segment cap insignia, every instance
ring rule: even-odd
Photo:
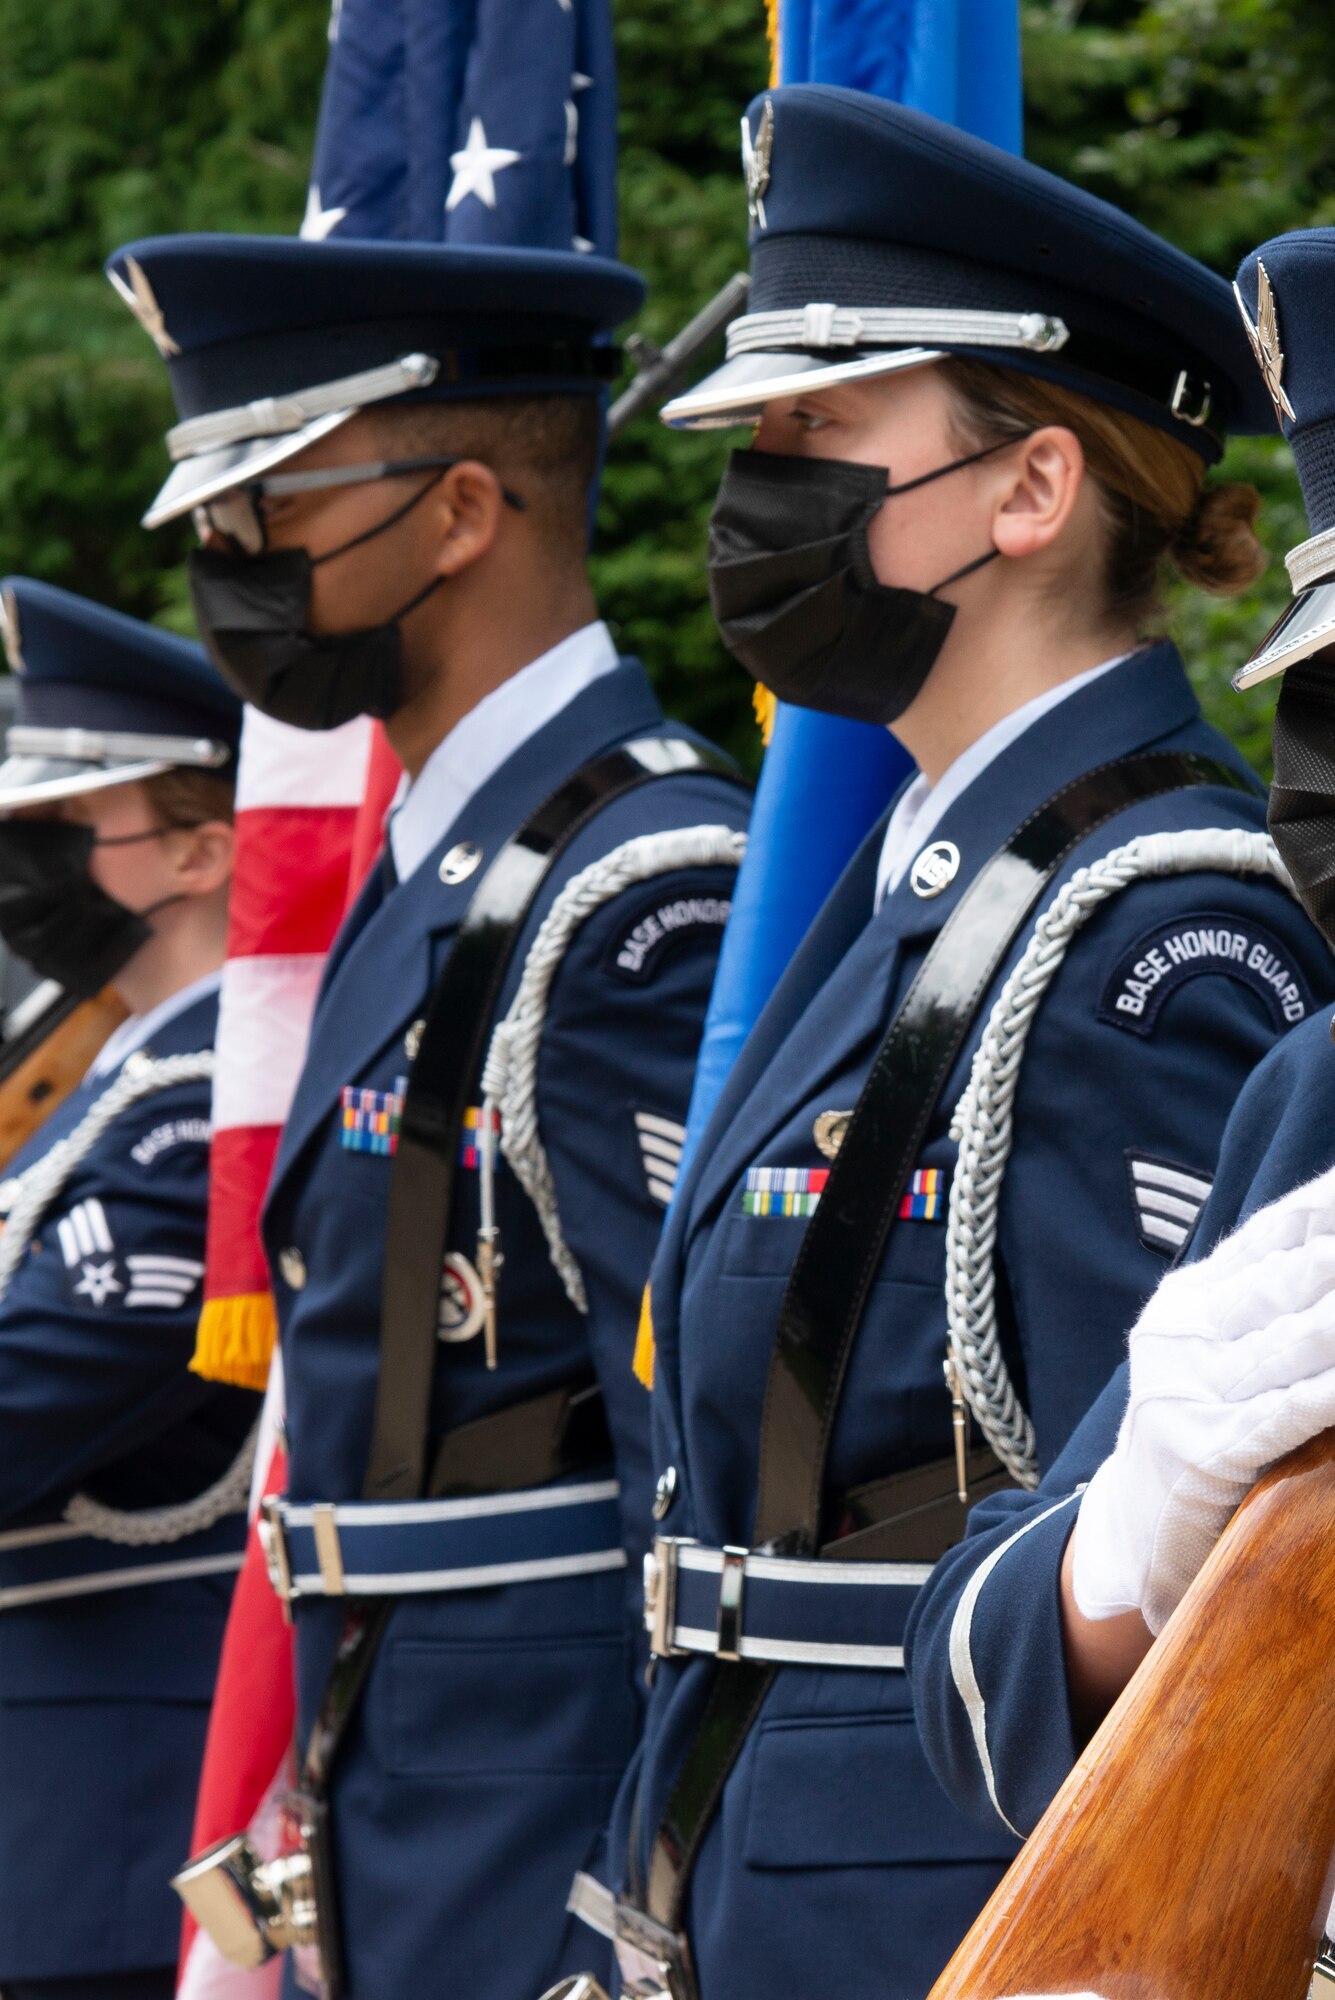
[[[1276,409],[1277,418],[1296,421],[1295,411],[1282,385],[1284,356],[1279,337],[1277,299],[1263,263],[1258,258],[1257,318],[1255,324],[1251,319],[1239,287],[1234,283],[1234,293],[1255,358]]]
[[[113,268],[109,273],[110,280],[117,292],[153,341],[160,355],[166,358],[179,355],[182,350],[166,328],[165,319],[148,278],[135,258],[126,257],[125,267],[129,283]]]
[[[767,225],[763,198],[770,184],[774,134],[774,113],[771,99],[766,97],[757,133],[753,141],[748,117],[744,114],[741,121],[742,157],[750,218],[762,231]]]
[[[17,601],[13,589],[7,587],[0,594],[0,637],[10,669],[15,673],[21,673],[24,669],[20,641],[20,627]]]

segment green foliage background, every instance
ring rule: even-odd
[[[180,533],[146,537],[136,524],[164,469],[160,438],[171,413],[158,360],[99,274],[104,255],[131,236],[185,229],[294,230],[299,223],[326,43],[327,0],[0,0],[0,563],[0,572],[19,569],[188,630]],[[1225,273],[1265,234],[1335,218],[1335,11],[1323,0],[1023,0],[1029,155],[1119,203]],[[744,211],[737,168],[738,111],[767,76],[762,0],[616,0],[621,84],[623,251],[652,281],[643,329],[660,339],[675,330],[744,259]],[[756,747],[745,683],[718,648],[704,595],[704,521],[727,446],[716,438],[669,436],[647,418],[619,439],[608,470],[596,562],[601,598],[624,643],[647,658],[669,706],[752,758]],[[1267,537],[1277,558],[1256,590],[1232,605],[1182,597],[1173,613],[1209,711],[1264,765],[1272,692],[1241,700],[1227,688],[1230,671],[1288,596],[1280,555],[1306,532],[1290,457],[1278,441],[1234,446],[1223,470],[1263,487]]]

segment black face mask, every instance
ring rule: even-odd
[[[1304,907],[1328,943],[1335,949],[1335,660],[1329,656],[1296,664],[1285,671],[1274,723],[1274,772],[1268,815],[1270,831]]]
[[[153,934],[147,918],[166,903],[139,914],[110,897],[91,878],[87,868],[96,842],[92,828],[57,821],[0,819],[0,938],[42,977],[52,979],[82,999],[93,996],[107,984]],[[127,840],[159,837],[157,830]]]
[[[276,720],[307,730],[332,730],[363,714],[386,719],[402,705],[402,657],[400,621],[437,589],[445,578],[435,577],[381,625],[332,634],[314,634],[308,625],[312,570],[375,538],[400,521],[438,482],[439,475],[388,518],[365,533],[315,559],[303,548],[249,555],[197,548],[189,555],[189,581],[200,637],[221,674],[240,696]]]
[[[708,556],[711,603],[725,644],[749,672],[784,702],[881,725],[893,722],[915,698],[943,647],[956,607],[937,600],[936,592],[994,559],[996,549],[949,575],[927,593],[879,583],[868,550],[867,528],[887,498],[914,490],[1004,448],[998,443],[895,488],[883,467],[750,451],[732,454],[711,515]]]

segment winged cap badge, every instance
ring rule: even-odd
[[[1258,259],[1257,318],[1255,324],[1251,319],[1239,287],[1234,283],[1234,293],[1255,358],[1276,409],[1277,417],[1296,421],[1296,414],[1282,383],[1284,356],[1280,342],[1277,303],[1274,291],[1263,263]]]
[[[742,158],[751,220],[763,231],[767,225],[763,198],[770,184],[774,134],[774,113],[771,99],[766,97],[757,133],[753,140],[747,115],[743,115],[741,122]]]
[[[10,669],[15,673],[22,673],[24,666],[21,651],[18,606],[14,591],[6,587],[0,594],[0,637]]]
[[[124,264],[129,283],[114,268],[109,272],[110,282],[153,341],[160,355],[165,358],[181,354],[181,349],[167,329],[164,316],[147,276],[135,258],[127,257]]]

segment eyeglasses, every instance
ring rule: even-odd
[[[222,536],[243,553],[256,556],[267,549],[266,502],[283,496],[322,491],[430,471],[442,472],[465,461],[457,455],[380,461],[355,466],[273,475],[239,484],[198,505],[193,511],[196,529],[202,539],[209,530]],[[504,502],[517,511],[525,511],[526,501],[505,486],[500,487]]]

